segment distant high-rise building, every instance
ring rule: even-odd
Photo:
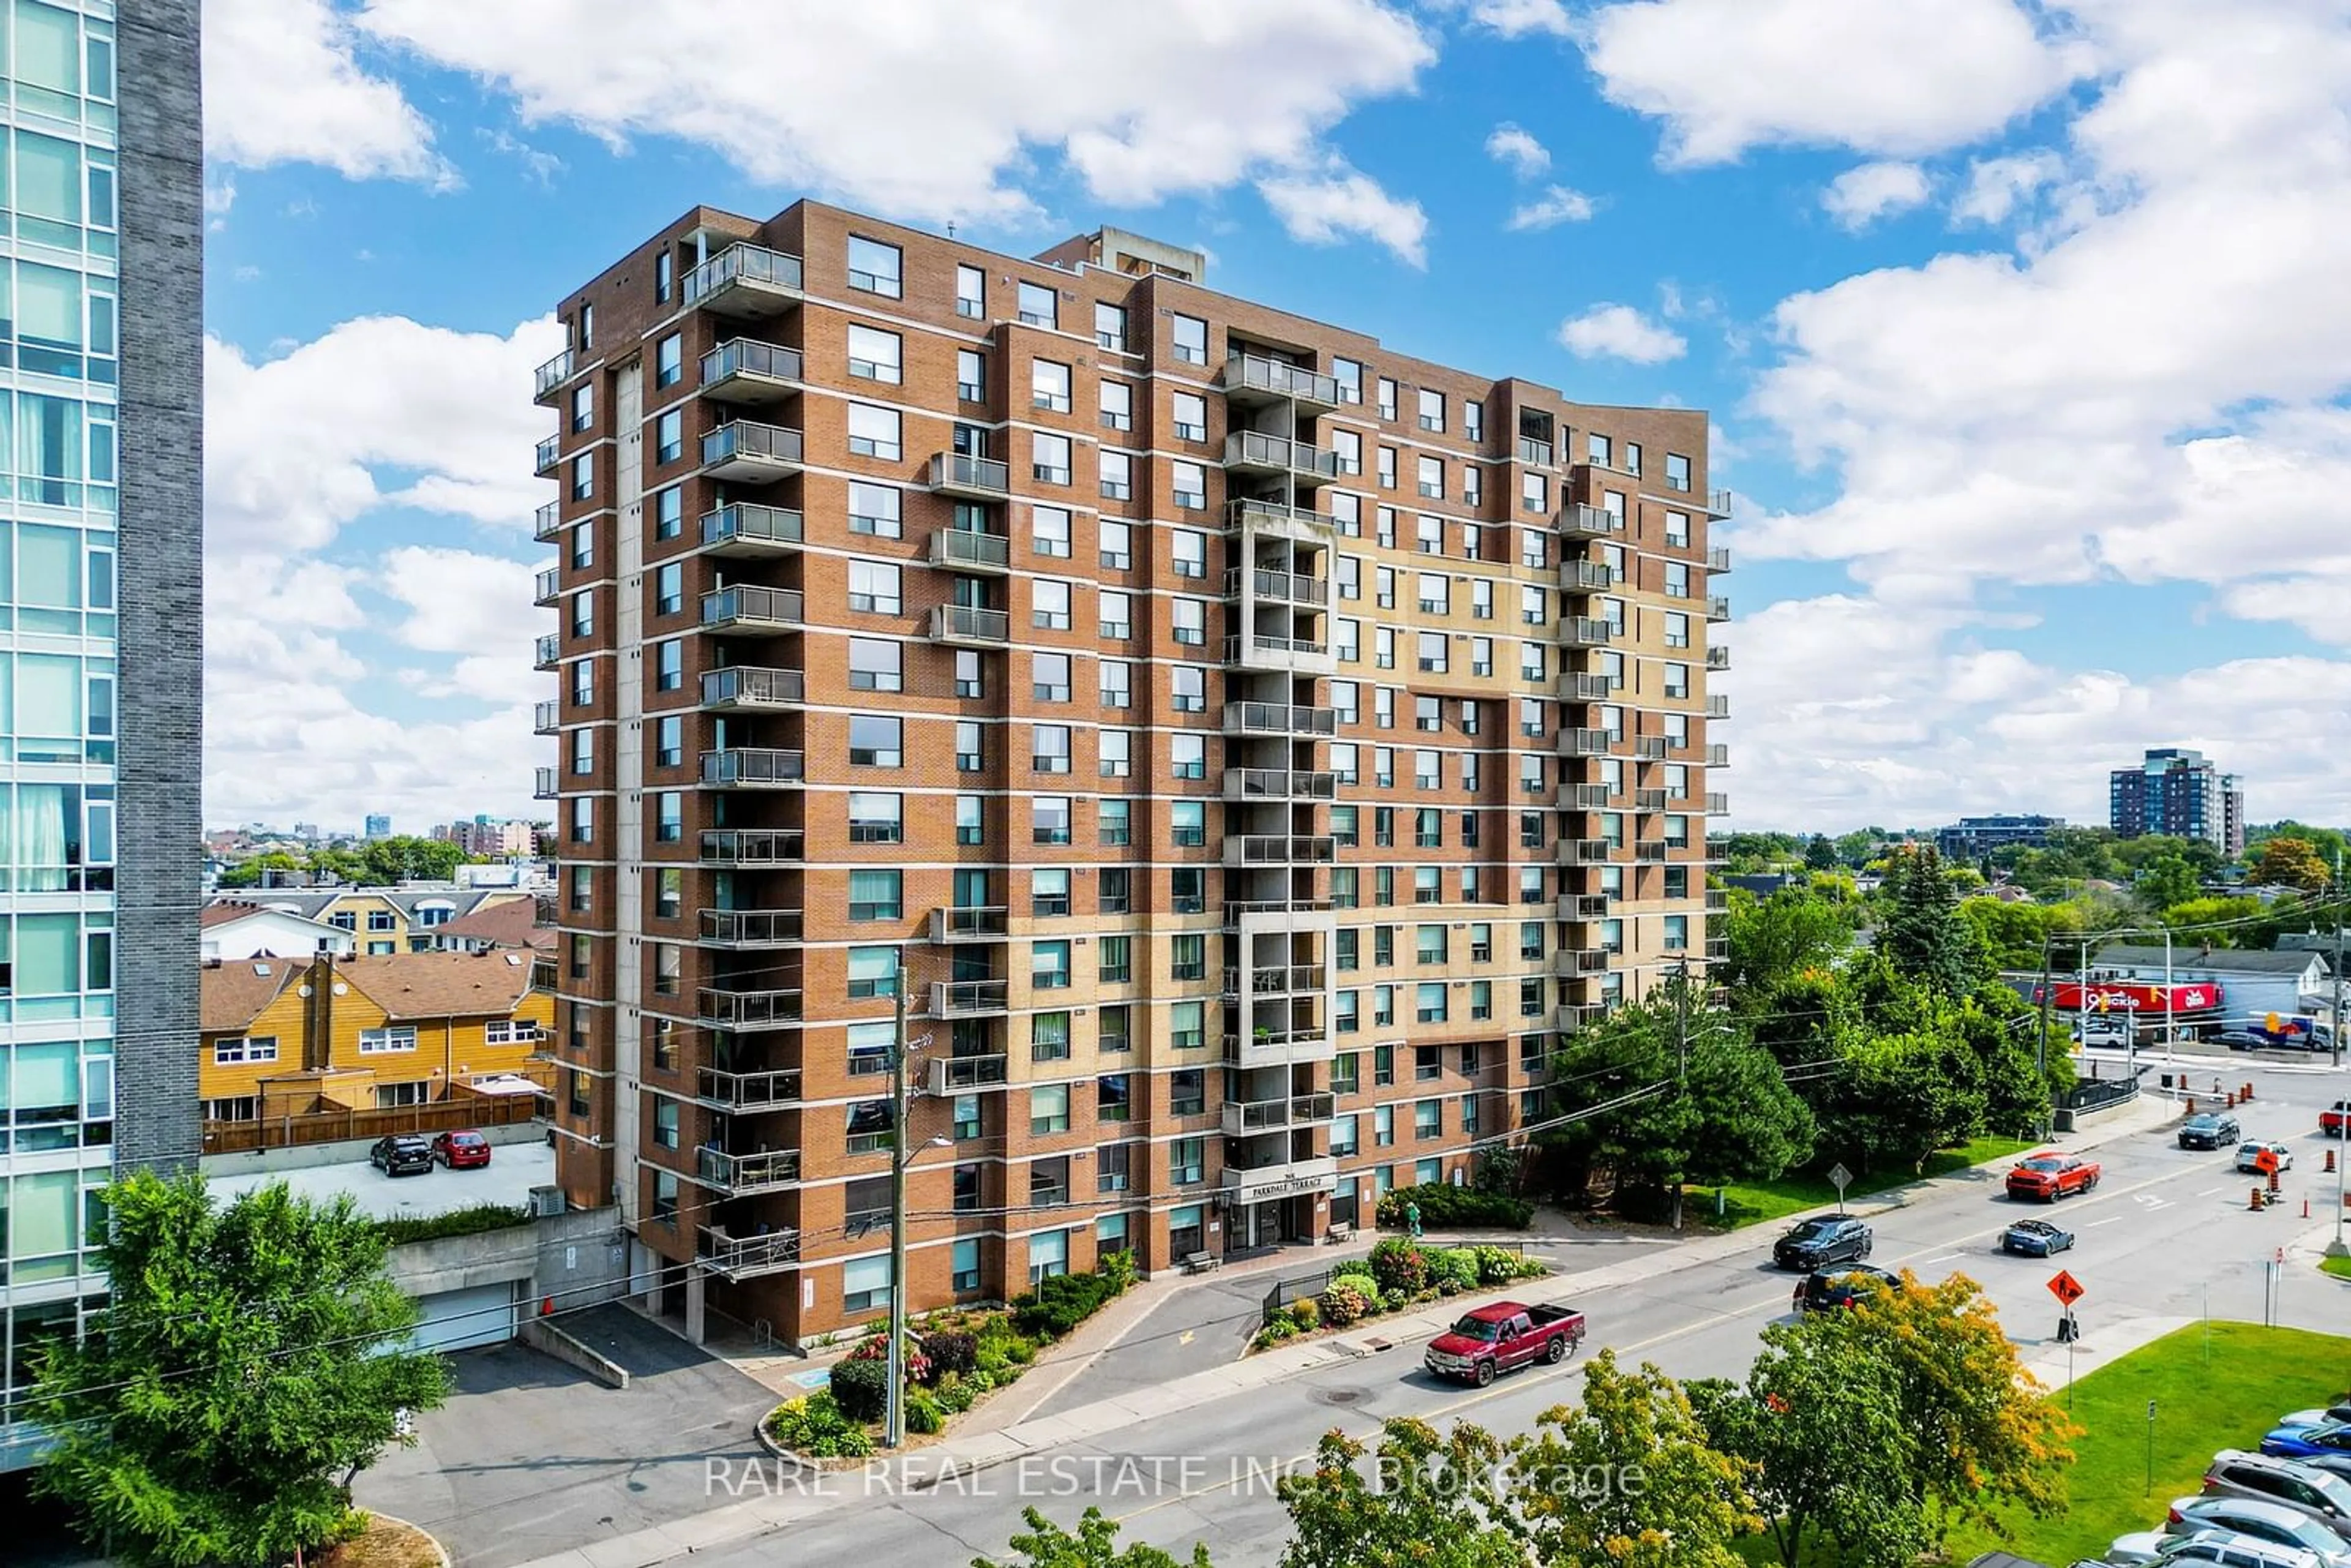
[[[392,818],[387,814],[370,814],[365,818],[364,837],[371,841],[388,838],[392,834]]]
[[[18,1406],[39,1345],[82,1333],[107,1300],[98,1251],[106,1238],[91,1195],[120,1172],[191,1165],[198,1153],[198,914],[201,904],[202,453],[202,215],[197,0],[147,0],[117,28],[115,0],[16,1],[7,13],[0,70],[10,100],[15,178],[0,188],[0,212],[15,242],[0,272],[12,292],[8,455],[16,467],[0,514],[13,533],[15,569],[0,593],[16,634],[14,701],[0,722],[15,766],[0,788],[0,806],[12,813],[0,909],[12,926],[14,1017],[0,1049],[12,1135],[0,1138],[0,1197],[7,1259],[0,1267],[0,1470],[31,1463],[39,1448]]]
[[[2118,837],[2128,838],[2155,834],[2206,840],[2230,859],[2241,854],[2245,844],[2243,799],[2233,776],[2222,773],[2198,750],[2175,747],[2148,748],[2140,766],[2114,770],[2110,776],[2110,825]]]

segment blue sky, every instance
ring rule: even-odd
[[[1134,15],[1070,0],[876,0],[853,8],[748,1],[213,0],[208,6],[209,821],[356,822],[387,810],[407,829],[479,810],[528,815],[535,697],[532,508],[553,490],[532,477],[528,370],[559,344],[548,309],[565,292],[695,201],[762,215],[811,193],[1025,254],[1107,221],[1208,250],[1212,285],[1370,331],[1406,352],[1551,383],[1586,402],[1673,402],[1713,412],[1717,479],[1739,492],[1732,546],[1731,796],[1738,825],[1838,828],[2017,808],[2097,819],[2107,769],[2149,745],[2199,744],[2243,777],[2253,817],[2351,818],[2351,793],[2327,758],[2351,707],[2346,620],[2351,296],[2336,277],[2351,245],[2351,2],[2273,0],[2235,7],[2224,32],[2194,0],[1656,0],[1569,5],[1561,0],[1170,0]]]

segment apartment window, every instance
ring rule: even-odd
[[[1032,1061],[1045,1061],[1068,1060],[1071,1051],[1071,1014],[1065,1011],[1034,1013],[1030,1019],[1031,1051]],[[1050,1129],[1031,1128],[1035,1131],[1067,1131],[1066,1119],[1061,1126]],[[1066,1085],[1058,1086],[1064,1097],[1063,1113],[1066,1118]]]
[[[401,1025],[361,1030],[358,1048],[360,1054],[383,1054],[413,1051],[416,1049],[417,1032],[413,1025]]]
[[[1205,1043],[1204,1027],[1205,1003],[1196,1000],[1176,1002],[1169,1007],[1171,1047],[1179,1050],[1193,1050],[1201,1048]]]
[[[1448,962],[1448,934],[1446,926],[1439,925],[1420,925],[1416,929],[1416,961],[1422,966],[1440,966]]]
[[[1057,328],[1059,291],[1051,287],[1022,281],[1018,286],[1017,308],[1019,319],[1025,324],[1050,329]]]
[[[571,498],[576,501],[592,498],[594,492],[594,455],[592,451],[579,454],[572,459],[570,492]]]
[[[1031,583],[1031,609],[1032,625],[1038,629],[1066,631],[1071,628],[1071,587],[1067,581],[1039,580]]]
[[[1123,307],[1097,301],[1094,311],[1096,341],[1100,348],[1115,352],[1124,352],[1126,346],[1126,312]]]
[[[852,870],[849,874],[848,901],[850,920],[854,921],[877,921],[901,919],[901,873],[894,870]]]
[[[1383,376],[1376,381],[1376,413],[1382,421],[1395,421],[1398,410],[1398,386],[1396,381]]]
[[[985,803],[982,796],[960,795],[956,798],[956,842],[962,846],[977,846],[985,842]]]
[[[1689,518],[1686,513],[1669,511],[1665,514],[1664,522],[1665,543],[1673,548],[1687,548],[1690,541]]]
[[[571,393],[569,428],[573,434],[585,433],[593,425],[593,382],[588,382],[575,388]]]
[[[1440,555],[1443,551],[1443,520],[1432,515],[1422,514],[1416,518],[1416,552],[1426,555]]]
[[[1416,574],[1418,608],[1424,612],[1437,615],[1450,615],[1449,578],[1442,572],[1421,572]]]
[[[1686,649],[1691,646],[1689,616],[1686,612],[1669,612],[1664,617],[1666,647],[1677,649]]]
[[[1176,711],[1198,713],[1205,711],[1206,671],[1197,665],[1176,665],[1171,668],[1171,705]]]
[[[1668,489],[1686,492],[1691,488],[1691,476],[1690,460],[1687,455],[1669,453],[1665,457],[1665,482]]]
[[[574,775],[586,775],[593,772],[593,730],[582,727],[570,732],[570,772]],[[392,928],[391,915],[378,912],[371,914],[369,929],[373,930],[389,930]]]
[[[683,495],[681,490],[674,486],[657,492],[653,499],[654,538],[663,540],[679,538],[683,531]]]
[[[1032,767],[1035,772],[1066,774],[1071,770],[1071,731],[1067,726],[1036,725],[1031,727],[1032,747]]]
[[[1376,669],[1394,669],[1395,665],[1395,634],[1394,627],[1384,625],[1374,628],[1374,663]]]
[[[1374,1145],[1381,1147],[1391,1146],[1395,1144],[1394,1108],[1390,1105],[1374,1106],[1373,1113]]]
[[[1132,1050],[1132,1012],[1129,1007],[1122,1005],[1099,1009],[1097,1016],[1097,1053],[1124,1053]]]
[[[1192,510],[1205,509],[1207,506],[1207,470],[1201,464],[1177,459],[1170,464],[1171,482],[1175,503],[1180,507]]]
[[[894,298],[902,296],[901,255],[898,246],[852,235],[847,244],[848,284],[852,288]]]
[[[1355,477],[1363,473],[1362,439],[1360,433],[1337,429],[1332,433],[1330,438],[1340,474]],[[1360,527],[1359,511],[1356,518],[1358,531]],[[1352,505],[1354,498],[1348,497]]]
[[[1204,442],[1207,439],[1207,405],[1205,398],[1198,394],[1178,391],[1172,395],[1172,410],[1174,434],[1177,440],[1191,442]]]
[[[986,695],[985,662],[982,654],[977,650],[956,650],[954,653],[953,676],[955,695],[959,698],[978,698]]]
[[[1031,798],[1032,843],[1043,845],[1069,845],[1071,841],[1071,802],[1069,797],[1040,796]]]
[[[1169,805],[1171,841],[1176,847],[1203,847],[1206,842],[1206,802],[1195,800],[1176,800]]]
[[[663,768],[676,768],[683,765],[684,756],[683,719],[680,716],[670,715],[661,717],[656,733],[656,766]]]
[[[900,951],[893,946],[851,946],[847,951],[847,996],[852,999],[887,998],[895,996]]]
[[[1208,364],[1207,341],[1207,325],[1206,320],[1178,313],[1172,317],[1172,337],[1175,358],[1179,361],[1198,365]]]
[[[682,381],[683,370],[682,335],[674,333],[663,338],[657,345],[656,357],[656,388],[665,388]]]
[[[848,374],[852,378],[896,385],[902,382],[902,340],[897,333],[851,323],[847,329]]]
[[[1204,601],[1179,598],[1171,601],[1171,623],[1174,639],[1177,643],[1189,646],[1205,645],[1206,636],[1207,607]]]
[[[1445,494],[1443,459],[1422,455],[1416,461],[1416,486],[1418,495],[1425,498],[1442,498]]]
[[[1690,666],[1686,664],[1669,662],[1664,664],[1664,695],[1670,698],[1687,698],[1689,695]]]
[[[1071,368],[1067,364],[1042,359],[1034,359],[1032,362],[1032,406],[1064,413],[1071,412]]]
[[[1687,916],[1679,915],[1667,915],[1663,919],[1663,949],[1668,952],[1679,952],[1687,950]]]
[[[848,485],[848,521],[851,533],[893,539],[902,537],[902,491],[892,486],[854,480]]]
[[[900,414],[894,410],[852,402],[849,406],[849,450],[853,455],[889,460],[899,460],[903,455]]]
[[[1206,737],[1195,735],[1177,735],[1171,737],[1169,749],[1173,776],[1177,779],[1204,779],[1206,776]]]
[[[1056,559],[1068,559],[1071,553],[1071,514],[1064,508],[1049,507],[1031,507],[1031,547],[1038,555]]]
[[[1200,914],[1206,910],[1206,873],[1198,868],[1176,868],[1170,873],[1171,906],[1175,914]]]
[[[1124,800],[1104,799],[1097,802],[1098,842],[1110,847],[1123,847],[1131,842],[1131,802]]]
[[[1103,498],[1122,501],[1131,499],[1133,491],[1131,457],[1125,453],[1104,451],[1098,454],[1099,492]]]
[[[1397,485],[1398,455],[1396,449],[1384,445],[1376,448],[1376,482],[1382,488],[1394,488]]]
[[[903,719],[894,716],[852,714],[849,723],[849,761],[852,766],[895,768],[903,766]]]
[[[985,768],[984,726],[976,721],[956,721],[955,740],[956,766],[959,771],[982,771]]]
[[[1121,936],[1102,936],[1096,943],[1098,978],[1102,983],[1123,984],[1132,981],[1132,937]]]
[[[1528,472],[1521,475],[1521,509],[1530,513],[1543,514],[1549,510],[1548,501],[1549,488],[1547,476],[1540,473]]]
[[[1664,591],[1669,597],[1685,598],[1689,596],[1689,569],[1687,563],[1679,561],[1668,561],[1664,564],[1663,583]]]
[[[853,690],[895,692],[903,690],[902,644],[889,641],[852,637],[849,641],[849,685]]]
[[[1418,670],[1428,673],[1445,673],[1448,667],[1449,643],[1447,634],[1434,632],[1416,632],[1417,646],[1416,662]]]
[[[1468,507],[1475,507],[1482,506],[1482,470],[1474,464],[1465,464],[1462,470],[1461,482],[1462,501]],[[1475,525],[1465,526],[1465,535],[1472,541],[1466,551],[1470,559],[1479,559],[1480,552],[1475,542],[1479,532]]]
[[[848,583],[848,608],[852,612],[885,614],[902,613],[899,566],[892,563],[852,559],[849,564]]]
[[[1063,486],[1071,484],[1071,443],[1067,436],[1035,431],[1031,435],[1031,476],[1037,482]]]
[[[1099,776],[1104,778],[1123,778],[1132,776],[1132,737],[1129,731],[1105,729],[1097,733]],[[1112,803],[1104,801],[1105,810]]]
[[[1420,1142],[1435,1139],[1442,1136],[1442,1100],[1430,1099],[1416,1102],[1414,1109],[1416,1139]]]
[[[850,838],[852,842],[870,843],[897,843],[903,841],[903,817],[902,798],[895,793],[852,792],[848,799]]]
[[[1105,380],[1100,383],[1099,397],[1100,422],[1104,428],[1129,433],[1133,428],[1133,389],[1130,384],[1120,382]]]
[[[1101,566],[1105,570],[1122,571],[1129,570],[1133,566],[1130,527],[1126,523],[1104,518],[1098,521],[1098,557]],[[1103,618],[1107,622],[1110,618],[1106,613]],[[1122,603],[1125,596],[1119,595]]]
[[[1446,428],[1446,400],[1442,392],[1421,388],[1417,392],[1417,416],[1419,428],[1426,432],[1442,433]]]
[[[1102,660],[1098,664],[1099,690],[1102,706],[1112,709],[1123,709],[1132,706],[1132,664],[1123,661]]]
[[[1336,630],[1333,646],[1334,657],[1340,661],[1349,663],[1361,663],[1361,622],[1352,618],[1339,618],[1336,622]]]
[[[1065,940],[1033,942],[1031,947],[1031,987],[1036,989],[1067,988],[1071,983],[1071,944]]]
[[[1415,775],[1416,788],[1424,790],[1435,790],[1442,788],[1441,753],[1429,749],[1419,749],[1415,751]]]
[[[1587,455],[1589,463],[1603,467],[1613,467],[1613,444],[1609,436],[1593,431],[1587,434]]]
[[[974,350],[958,350],[956,359],[957,394],[960,401],[974,402],[983,402],[986,397],[986,359],[980,351]]]

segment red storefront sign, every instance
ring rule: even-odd
[[[2055,986],[2053,1005],[2058,1011],[2129,1011],[2159,1014],[2168,1011],[2178,1013],[2218,1009],[2222,1003],[2223,989],[2220,982],[2178,983],[2169,988],[2169,1005],[2167,1009],[2164,986],[2098,981],[2086,988],[2078,983],[2063,983]]]

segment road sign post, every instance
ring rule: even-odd
[[[2153,1474],[2153,1448],[2157,1412],[2157,1400],[2150,1398],[2147,1405],[2146,1482],[2145,1495],[2151,1496]]]
[[[1838,1213],[1841,1218],[1844,1213],[1844,1192],[1853,1178],[1853,1174],[1841,1161],[1833,1166],[1827,1174],[1827,1178],[1838,1193]]]

